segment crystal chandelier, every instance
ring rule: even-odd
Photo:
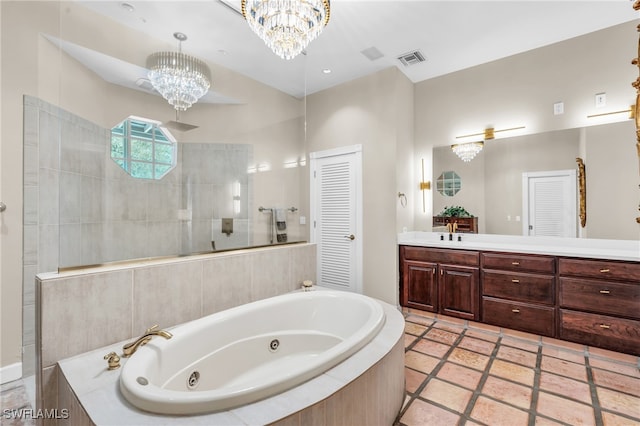
[[[483,148],[484,142],[469,142],[471,143],[457,144],[451,146],[453,152],[461,159],[465,162],[470,162]]]
[[[178,52],[157,52],[150,55],[147,59],[148,78],[155,89],[178,111],[185,111],[195,103],[207,92],[210,86],[211,76],[210,70],[206,63],[192,56],[181,53],[181,43],[188,38],[185,34],[177,32],[172,35],[178,40]]]
[[[329,21],[330,15],[330,0],[242,0],[241,4],[242,12],[250,27],[277,55],[284,59],[292,59],[304,50],[310,42],[320,34]]]

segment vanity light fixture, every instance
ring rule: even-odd
[[[495,133],[509,131],[524,129],[526,126],[521,126],[505,129],[496,130],[493,128],[486,128],[483,133],[478,133],[460,136],[456,136],[456,139],[468,138],[470,137],[483,136],[484,141],[470,142],[467,143],[455,144],[451,146],[453,152],[461,159],[465,162],[469,162],[484,148],[484,142],[495,138]]]
[[[180,44],[188,38],[185,34],[177,32],[172,35],[178,40],[178,52],[157,52],[150,55],[147,59],[148,78],[155,89],[178,111],[185,111],[208,92],[211,82],[211,72],[206,63],[192,56],[182,53]]]
[[[629,114],[629,119],[634,119],[635,117],[636,105],[631,105],[629,109],[616,111],[609,112],[596,114],[588,115],[587,118],[591,118],[603,116],[620,114],[627,113]]]
[[[330,0],[301,0],[297,1],[285,0],[241,0],[241,10],[250,27],[266,44],[273,52],[282,58],[288,60],[294,58],[305,49],[310,42],[317,38],[329,22],[330,14]]]

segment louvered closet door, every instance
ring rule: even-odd
[[[526,235],[541,236],[575,237],[577,232],[576,209],[576,199],[575,170],[531,173],[526,173],[527,191],[524,195],[528,201],[528,229]]]
[[[329,287],[356,292],[360,292],[359,266],[361,261],[358,248],[361,247],[361,235],[358,235],[358,195],[359,153],[347,153],[342,155],[335,155],[312,159],[311,181],[313,197],[312,204],[312,227],[313,241],[317,243],[318,264],[317,262],[318,284]]]

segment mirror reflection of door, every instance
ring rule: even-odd
[[[523,235],[539,236],[577,237],[576,202],[576,170],[561,170],[557,171],[533,172],[523,173]]]

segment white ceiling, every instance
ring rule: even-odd
[[[307,48],[307,53],[289,61],[283,60],[273,54],[251,30],[238,12],[240,0],[228,0],[226,4],[219,0],[184,1],[144,0],[98,1],[78,1],[91,9],[163,42],[174,43],[172,34],[177,31],[185,33],[189,38],[182,46],[184,52],[237,72],[294,96],[301,97],[392,66],[397,66],[414,83],[533,49],[639,18],[630,0],[512,1],[436,1],[428,0],[392,1],[335,0],[331,1],[331,18],[326,30]],[[418,49],[427,58],[425,62],[405,68],[397,59],[399,55]],[[96,59],[80,59],[85,65],[103,69],[102,74],[116,74],[128,64],[96,65]],[[378,49],[384,56],[373,62],[360,52],[371,47]],[[122,6],[124,1],[134,7],[133,12]],[[216,94],[215,99],[224,103],[224,94]],[[331,74],[323,74],[322,69],[331,69]],[[128,75],[124,79],[135,78]]]

